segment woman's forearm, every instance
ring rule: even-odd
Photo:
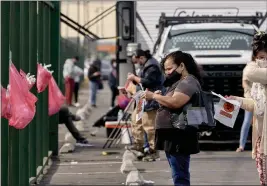
[[[154,100],[156,100],[159,104],[164,106],[168,108],[173,108],[174,106],[174,104],[172,104],[176,101],[172,98],[174,97],[167,96],[163,96],[159,94],[154,94]]]
[[[253,99],[250,98],[236,97],[236,100],[240,101],[242,104],[241,103],[241,108],[250,112],[253,112],[254,110],[254,103]]]

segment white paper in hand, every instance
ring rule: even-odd
[[[137,103],[137,108],[136,117],[136,121],[140,121],[138,120],[142,119],[143,114],[144,112],[145,100],[143,99],[139,99]]]
[[[228,100],[219,94],[212,92],[212,94],[220,98],[218,105],[216,105],[215,109],[215,113],[214,118],[226,126],[233,128],[238,114],[240,109],[240,102],[239,102],[235,100]]]

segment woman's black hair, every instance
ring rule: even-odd
[[[146,50],[144,51],[140,49],[138,49],[135,54],[136,57],[138,58],[142,56],[146,57],[148,59],[152,58],[152,55],[150,54],[150,50]]]
[[[201,70],[199,66],[197,64],[192,56],[188,53],[187,53],[180,51],[176,51],[171,53],[170,53],[163,58],[161,62],[161,66],[163,70],[164,69],[164,65],[167,59],[172,59],[174,63],[178,66],[182,63],[184,63],[185,67],[189,74],[190,74],[196,77],[200,83],[201,84],[203,83],[201,74]]]
[[[77,60],[78,62],[79,60],[79,56],[74,56],[73,58]]]
[[[110,63],[111,63],[112,66],[114,64],[112,63],[116,63],[116,59],[111,59]]]
[[[259,32],[255,34],[253,40],[252,45],[253,55],[254,59],[258,53],[258,52],[262,51],[266,51],[267,53],[267,33],[265,32]]]

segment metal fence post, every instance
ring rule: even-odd
[[[8,1],[4,1],[6,2],[1,2],[1,64],[0,62],[1,68],[1,82],[2,86],[6,88],[7,87],[9,74],[8,75],[9,61],[9,32],[10,12],[10,2]],[[9,185],[8,182],[8,173],[9,171],[8,166],[8,162],[11,158],[8,158],[8,128],[8,120],[1,118],[1,184],[2,186]]]
[[[20,68],[26,73],[28,73],[29,69],[29,1],[23,1],[21,2],[20,3]],[[20,157],[19,155],[20,167],[19,169],[20,173],[20,177],[19,175],[21,185],[25,185],[29,184],[29,170],[28,172],[29,167],[28,164],[29,164],[28,160],[29,150],[29,126],[33,123],[31,123],[23,129],[19,131],[19,143],[20,141],[19,147],[20,153],[19,151]]]
[[[51,11],[50,22],[51,26],[50,31],[50,52],[51,57],[50,60],[54,71],[53,76],[58,84],[59,86],[60,84],[61,71],[60,68],[60,2],[58,1],[53,1],[53,6],[54,4],[55,9]],[[50,117],[49,136],[49,150],[51,150],[54,156],[58,155],[58,114],[56,114]]]
[[[16,67],[16,68],[20,68],[19,63],[20,65],[20,11],[20,2],[18,1],[11,1],[10,4],[10,43],[11,57],[12,61]],[[18,130],[13,127],[9,127],[9,159],[10,157],[8,168],[9,166],[9,186],[16,186],[21,185],[19,182],[19,169],[20,165],[19,158],[20,154],[19,153],[19,130]],[[16,29],[14,29],[14,25],[16,25]]]
[[[48,130],[49,126],[48,107],[48,89],[47,87],[43,93],[43,99],[42,103],[43,109],[43,116],[42,131],[43,137],[42,135],[43,141],[43,150],[42,148],[43,154],[43,158],[46,157],[48,157],[48,143],[49,145],[48,139],[49,141],[48,134],[49,136]],[[47,5],[42,4],[43,8],[43,32],[43,57],[42,59],[44,64],[48,64],[51,63],[47,60],[49,60],[48,54],[49,56],[48,49],[48,33],[49,29],[48,14],[49,9],[47,6]]]
[[[30,65],[29,68],[29,72],[34,75],[38,74],[37,73],[37,63],[36,65],[37,59],[37,9],[37,2],[33,1],[30,1],[29,18],[29,36],[30,34],[29,43],[30,50],[29,53],[29,61]],[[37,150],[36,145],[37,137],[36,132],[37,118],[36,115],[29,127],[30,128],[29,141],[30,148],[29,159],[30,164],[29,167],[29,176],[31,177],[35,177],[36,175],[37,161]],[[36,95],[36,90],[34,86],[31,91]]]
[[[43,118],[44,120],[43,113],[43,97],[44,97],[43,93],[39,93],[41,94],[38,94],[37,111],[37,129],[36,133],[39,138],[37,141],[37,157],[38,155],[37,164],[40,166],[44,165],[43,164],[43,141],[44,139],[42,137],[43,123],[44,125]],[[37,35],[37,40],[38,38],[37,45],[37,61],[38,63],[42,63],[43,61],[43,3],[41,2],[37,2],[38,4],[38,15],[37,20],[38,18],[37,25],[38,23],[37,30],[38,28]]]

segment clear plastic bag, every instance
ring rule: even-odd
[[[36,112],[36,109],[35,104],[37,100],[37,99],[29,90],[28,84],[24,81],[22,77],[13,64],[11,64],[9,70],[9,84],[10,86],[9,99],[11,107],[11,111],[12,115],[9,119],[9,125],[12,126],[17,129],[22,129],[26,127],[32,120],[33,119]]]
[[[48,112],[50,116],[57,113],[60,109],[64,103],[65,102],[65,98],[62,93],[53,77],[53,75],[50,79],[48,87],[49,95],[48,93],[49,108]]]

